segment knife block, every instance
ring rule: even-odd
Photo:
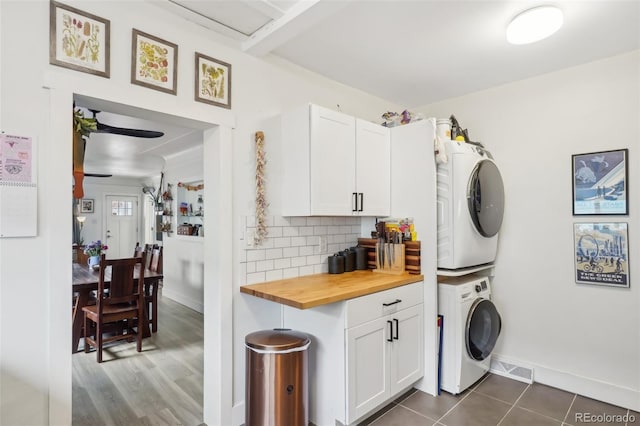
[[[405,248],[404,244],[381,243],[376,243],[376,269],[372,270],[375,272],[393,274],[399,275],[405,273]]]

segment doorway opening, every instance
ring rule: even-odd
[[[197,121],[189,117],[178,107],[169,107],[171,113],[154,111],[135,104],[126,93],[113,93],[87,88],[87,93],[82,94],[65,87],[57,88],[54,81],[49,87],[51,140],[71,140],[72,134],[68,119],[68,112],[74,102],[85,100],[93,103],[93,107],[100,110],[117,109],[121,113],[146,119],[155,116],[158,121],[191,127],[200,131],[203,154],[200,158],[208,158],[208,165],[213,170],[204,170],[203,179],[208,185],[204,192],[206,209],[223,221],[231,221],[231,213],[223,207],[231,204],[231,166],[228,160],[231,155],[231,128],[207,120],[202,112],[195,111],[194,115],[203,119]],[[207,316],[204,322],[205,334],[203,356],[203,419],[210,424],[224,423],[231,413],[230,391],[231,349],[231,333],[221,326],[231,321],[231,311],[225,308],[231,305],[231,256],[225,248],[232,242],[230,233],[209,241],[205,235],[203,243],[204,256],[212,261],[205,263],[202,274],[205,282],[203,307]],[[51,284],[49,322],[49,363],[54,367],[49,394],[55,394],[57,398],[50,400],[50,420],[55,423],[68,423],[72,417],[72,356],[68,343],[71,337],[71,322],[68,314],[69,298],[69,283],[72,279],[72,269],[68,261],[68,251],[71,228],[67,218],[72,216],[72,211],[64,197],[57,197],[51,204],[66,214],[52,216],[56,223],[50,236],[51,258],[48,267]],[[71,167],[71,147],[60,143],[61,149],[50,150],[52,155],[51,167],[46,175],[57,184],[62,184]],[[92,91],[100,94],[100,99],[91,97]],[[226,123],[230,121],[222,117],[221,122]]]

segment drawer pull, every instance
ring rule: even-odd
[[[392,321],[388,320],[387,321],[387,322],[389,326],[389,338],[385,339],[389,342],[393,342],[393,325]]]
[[[400,303],[403,301],[400,299],[396,299],[395,301],[387,303],[383,303],[383,306],[386,307],[391,306],[398,303]]]

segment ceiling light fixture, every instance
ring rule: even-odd
[[[512,44],[520,45],[532,43],[543,39],[555,33],[563,24],[563,13],[559,8],[552,6],[541,6],[526,10],[514,17],[507,27],[506,34],[507,41]]]

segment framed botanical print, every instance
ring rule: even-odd
[[[231,108],[231,64],[219,60],[197,52],[195,54],[195,100],[206,103],[229,109]]]
[[[110,21],[80,10],[51,0],[50,5],[50,64],[109,78],[110,74]]]
[[[177,91],[177,69],[178,49],[177,45],[133,28],[132,33],[131,81],[131,83],[149,88],[176,95]]]
[[[615,150],[573,155],[572,160],[573,198],[573,215],[627,215],[629,210],[628,201],[628,176],[627,165],[628,149]]]
[[[574,230],[575,266],[576,282],[580,284],[592,284],[626,288],[630,286],[629,265],[628,230],[627,223],[612,222],[604,223],[574,223]]]

